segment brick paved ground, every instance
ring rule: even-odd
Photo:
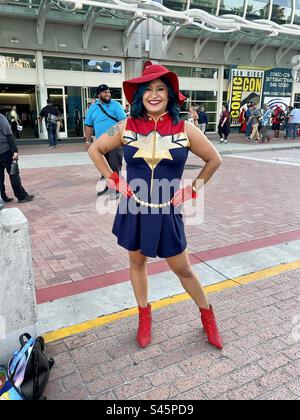
[[[295,320],[299,323],[300,308],[299,301],[300,285],[299,280],[300,270],[298,270],[245,286],[227,290],[211,296],[211,301],[217,310],[220,328],[225,342],[224,350],[220,352],[210,347],[201,328],[197,310],[191,301],[170,306],[154,313],[154,337],[152,345],[144,350],[140,350],[135,342],[137,317],[130,318],[48,345],[47,352],[56,359],[56,366],[53,370],[47,392],[48,399],[132,399],[136,400],[207,399],[245,400],[262,399],[281,400],[300,399],[300,346],[296,339],[300,340],[300,332]]]
[[[118,247],[111,231],[114,215],[101,216],[96,213],[96,193],[97,172],[91,164],[90,166],[43,169],[22,170],[22,181],[30,193],[37,194],[34,202],[20,206],[30,223],[35,276],[35,280],[38,288],[75,281],[95,275],[121,270],[128,267],[128,259],[126,251]],[[300,217],[299,208],[299,185],[300,167],[286,166],[238,159],[224,158],[224,164],[206,189],[205,204],[205,222],[199,226],[188,226],[186,230],[188,241],[188,249],[190,253],[216,248],[295,230],[299,228]],[[200,169],[186,171],[186,176],[192,179],[199,173]],[[192,156],[188,163],[198,163]]]

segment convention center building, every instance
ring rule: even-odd
[[[276,104],[280,104],[283,108],[300,103],[300,0],[108,0],[104,1],[16,0],[0,0],[0,112],[7,116],[14,105],[19,115],[26,120],[22,138],[45,138],[45,128],[35,123],[37,116],[50,97],[62,114],[61,138],[69,139],[81,137],[87,108],[96,96],[96,87],[103,83],[111,86],[113,98],[126,105],[122,89],[122,81],[139,75],[146,61],[160,62],[179,74],[182,92],[189,98],[182,108],[182,118],[186,116],[189,106],[204,107],[209,117],[209,131],[215,132],[222,105],[227,102],[231,108],[233,125],[238,125],[241,113],[250,102]]]

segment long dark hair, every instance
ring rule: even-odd
[[[167,86],[169,98],[167,109],[175,125],[179,123],[180,117],[180,107],[178,103],[178,98],[171,85],[167,78],[161,77],[160,80]],[[145,116],[147,112],[144,106],[143,101],[143,97],[149,85],[149,81],[140,85],[135,94],[132,105],[131,110],[131,117],[135,119]]]

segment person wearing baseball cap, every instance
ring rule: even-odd
[[[111,99],[111,92],[109,86],[102,84],[97,88],[96,94],[97,92],[98,99],[89,109],[85,121],[85,138],[87,151],[91,144],[92,137],[94,132],[97,139],[119,122],[126,119],[126,115],[122,106],[119,102]],[[106,154],[106,158],[110,166],[114,172],[118,173],[122,170],[123,152],[122,148],[118,148]],[[98,197],[108,192],[109,190],[107,184],[102,191],[98,192]],[[111,190],[111,198],[115,199],[119,197],[119,193],[114,190]]]
[[[187,244],[181,208],[184,202],[191,201],[195,206],[199,205],[197,200],[200,188],[211,178],[223,161],[215,148],[202,132],[194,125],[180,119],[180,107],[186,99],[179,89],[178,76],[163,66],[148,62],[141,77],[125,81],[123,85],[126,98],[131,107],[131,117],[115,126],[94,143],[89,150],[90,156],[100,173],[106,177],[110,186],[120,192],[122,196],[112,231],[118,240],[118,244],[129,251],[131,280],[139,309],[139,326],[137,336],[137,342],[143,349],[151,343],[152,333],[152,315],[148,297],[147,258],[165,258],[170,268],[179,278],[184,288],[194,300],[199,308],[205,332],[211,345],[221,349],[223,345],[213,309],[209,302],[197,275],[191,267],[187,251]],[[183,188],[179,188],[189,151],[193,153],[206,162],[198,177]],[[111,169],[105,158],[105,154],[123,145],[127,169],[127,181]]]
[[[53,149],[57,147],[57,125],[59,118],[60,114],[58,109],[54,104],[54,103],[53,99],[49,98],[48,100],[47,98],[47,106],[44,107],[41,111],[38,119],[39,119],[41,123],[43,119],[44,118],[47,131],[48,135],[49,147],[49,149]]]

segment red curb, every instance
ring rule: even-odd
[[[37,303],[40,304],[71,296],[87,292],[109,286],[125,282],[130,281],[130,269],[115,272],[87,278],[76,282],[64,284],[36,290]],[[165,272],[170,270],[168,264],[164,261],[159,261],[148,265],[148,271],[149,275],[154,275],[160,273]],[[190,261],[192,265],[199,263],[198,259],[190,255]]]
[[[66,284],[49,287],[42,289],[36,290],[37,303],[40,304],[87,292],[109,286],[126,282],[130,280],[130,271],[127,269],[120,271],[92,277]],[[300,239],[300,230],[288,232],[273,236],[224,247],[196,253],[189,256],[192,265],[199,264],[199,262],[203,262],[234,255],[245,252],[295,240]],[[160,261],[149,264],[148,269],[149,275],[153,275],[168,271],[170,266],[164,261]]]
[[[214,249],[207,251],[200,252],[192,254],[196,259],[203,261],[207,261],[228,256],[231,256],[236,254],[253,250],[283,243],[288,242],[295,240],[300,239],[300,230],[294,230],[296,231],[288,232],[269,237],[253,240],[238,244],[231,245],[221,248]]]

